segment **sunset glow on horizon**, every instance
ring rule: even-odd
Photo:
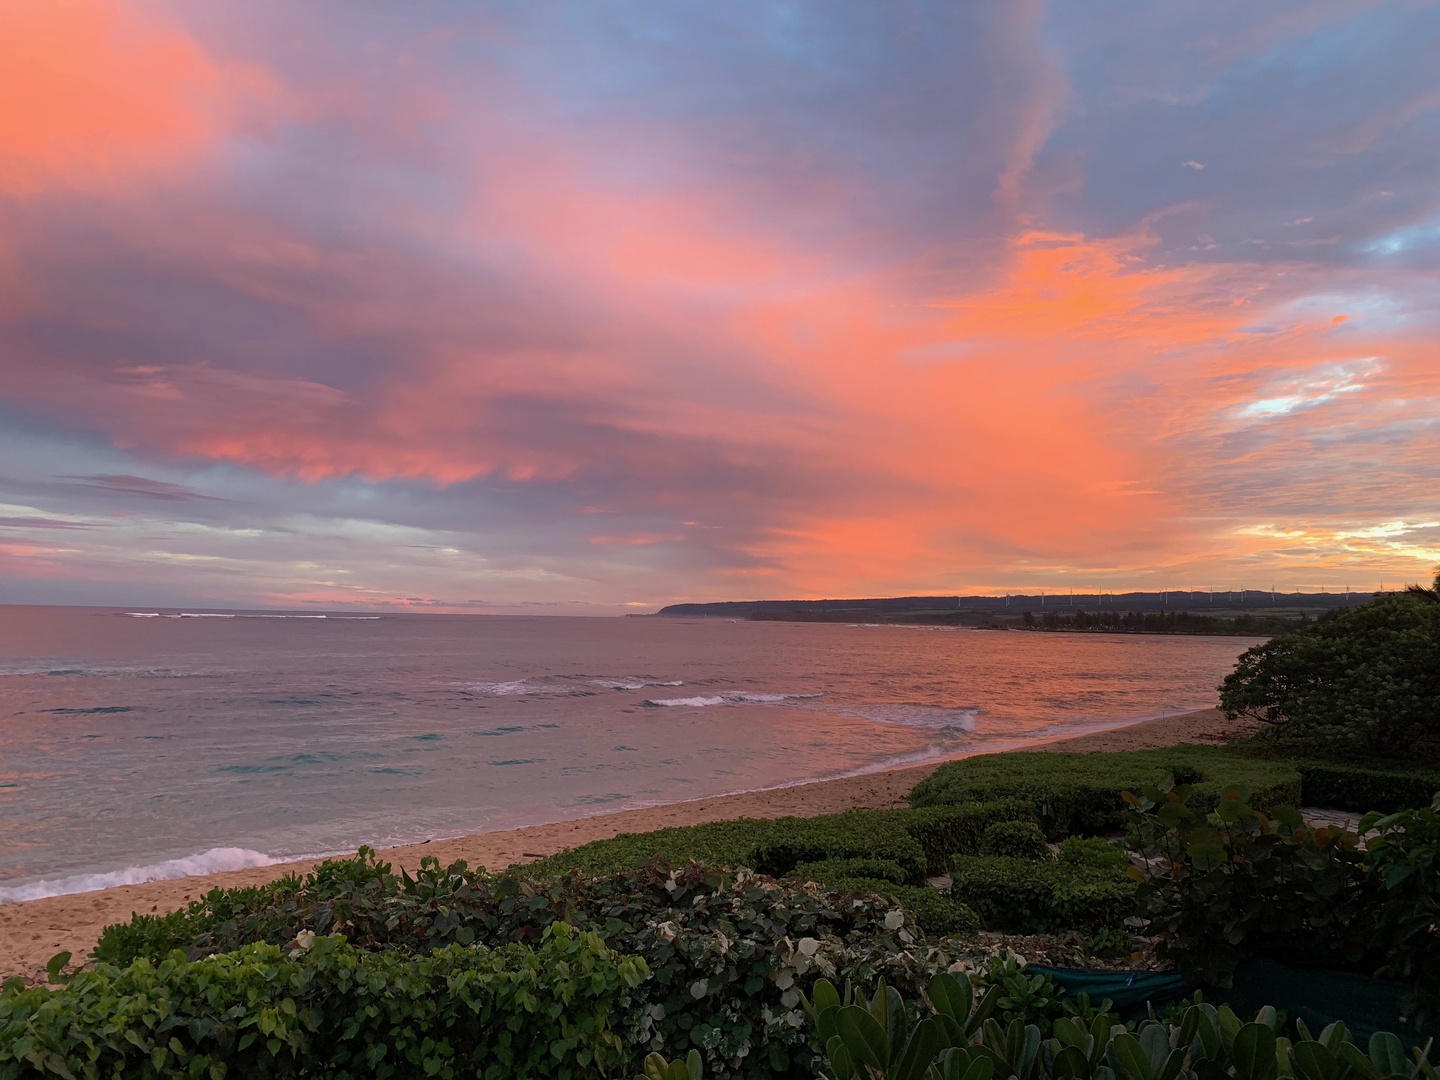
[[[339,3],[186,4],[175,0],[0,0],[0,596],[0,602],[403,609],[603,614],[703,600],[1197,588],[1370,589],[1432,579],[1440,552],[1440,3],[923,4],[444,3],[388,9]]]

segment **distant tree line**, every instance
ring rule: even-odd
[[[1111,611],[1089,612],[1080,609],[1073,611],[1045,611],[1038,616],[1028,611],[1022,616],[1026,628],[1049,631],[1078,631],[1124,633],[1204,634],[1264,635],[1297,630],[1314,622],[1306,613],[1292,618],[1273,615],[1254,615],[1245,613],[1232,617],[1226,617],[1194,613],[1188,611],[1130,612]]]

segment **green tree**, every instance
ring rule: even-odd
[[[1329,616],[1293,633],[1284,634],[1245,652],[1220,687],[1221,703],[1229,718],[1252,717],[1277,726],[1272,739],[1311,751],[1360,752],[1383,756],[1440,760],[1440,592],[1415,587]]]
[[[1440,603],[1440,568],[1437,569],[1433,585],[1429,588],[1419,585],[1411,585],[1405,590],[1405,594],[1429,603]]]

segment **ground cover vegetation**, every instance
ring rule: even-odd
[[[1245,612],[1228,616],[1179,610],[1151,611],[1064,611],[1052,609],[1036,614],[1027,610],[1023,615],[1023,624],[1026,628],[1048,631],[1072,631],[1081,632],[1258,636],[1302,629],[1312,623],[1306,612],[1296,616]]]
[[[1202,1003],[1127,1030],[1107,1003],[1070,995],[1026,960],[1075,968],[1160,959],[1220,994],[1248,956],[1321,964],[1404,982],[1422,1013],[1440,997],[1440,819],[1433,771],[1396,771],[1378,750],[1335,761],[1334,747],[1366,747],[1374,712],[1357,714],[1352,738],[1326,718],[1312,742],[1295,743],[1297,714],[1282,721],[1287,738],[1235,748],[1185,747],[1114,754],[1010,753],[947,763],[913,790],[910,808],[769,821],[742,820],[618,836],[500,874],[427,862],[416,875],[395,872],[368,851],[259,888],[214,891],[182,911],[108,927],[95,950],[96,967],[49,988],[9,982],[0,993],[0,1076],[428,1075],[774,1077],[1096,1080],[1371,1080],[1435,1075],[1382,1038],[1363,1053],[1336,1027],[1316,1039],[1264,1012],[1251,1023]],[[1371,810],[1355,833],[1308,826],[1293,808],[1302,802]],[[1378,600],[1408,644],[1410,619],[1429,599]],[[852,989],[881,981],[884,988],[868,999]],[[902,1001],[927,1001],[928,1017]]]
[[[1008,799],[1028,799],[1036,807],[1039,823],[1050,841],[1072,836],[1091,836],[1124,831],[1128,818],[1123,792],[1159,782],[1165,775],[1194,786],[1194,797],[1215,804],[1228,785],[1245,785],[1259,804],[1297,804],[1301,794],[1299,771],[1287,762],[1241,757],[1218,747],[1182,746],[1168,748],[1114,753],[1064,753],[1018,752],[977,756],[944,764],[912,790],[909,801],[915,808],[937,808]]]

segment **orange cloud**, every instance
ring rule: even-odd
[[[7,103],[0,113],[0,191],[24,195],[56,182],[83,187],[109,187],[122,177],[172,165],[199,150],[213,138],[227,108],[237,97],[269,94],[274,87],[259,68],[219,64],[179,29],[146,20],[113,0],[5,0],[0,5],[0,101]]]

